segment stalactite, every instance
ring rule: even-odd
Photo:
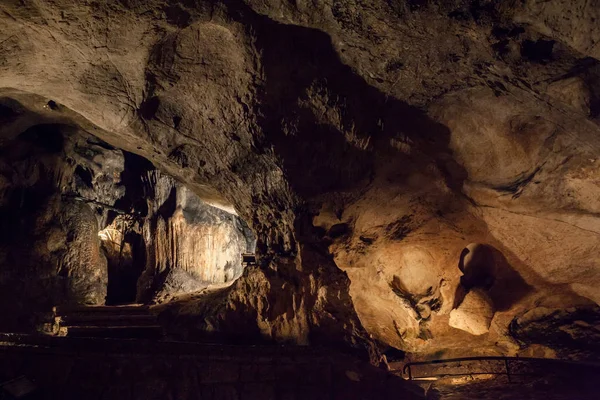
[[[141,229],[146,247],[146,257],[147,267],[138,289],[138,298],[148,296],[148,290],[163,292],[180,291],[182,286],[196,288],[212,284],[219,284],[230,282],[242,274],[241,254],[253,250],[255,240],[238,217],[212,207],[204,203],[193,193],[178,183],[172,178],[153,170],[144,175],[142,180],[149,204],[149,215],[144,221]],[[158,284],[149,285],[148,281],[163,282]],[[169,285],[180,288],[169,288]],[[171,283],[174,278],[177,283]]]

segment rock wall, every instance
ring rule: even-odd
[[[1,236],[0,241],[1,298],[0,303],[4,317],[2,323],[4,329],[31,329],[35,322],[35,311],[47,310],[54,305],[67,303],[90,304],[103,304],[106,293],[107,278],[105,257],[100,250],[98,234],[99,226],[96,210],[88,205],[63,196],[64,190],[71,185],[75,185],[75,168],[84,159],[73,150],[79,144],[67,135],[63,136],[63,131],[68,132],[69,128],[52,125],[42,125],[26,131],[15,140],[1,149],[0,168],[3,184],[0,190]],[[90,145],[90,152],[96,148]]]
[[[147,177],[150,189],[154,191],[149,200],[149,215],[141,228],[147,252],[146,257],[148,261],[142,277],[138,285],[138,300],[154,296],[156,301],[162,301],[174,295],[188,293],[202,289],[211,284],[221,284],[231,282],[242,274],[242,253],[254,253],[255,243],[254,236],[245,223],[236,216],[206,204],[181,184],[157,171],[150,171]]]
[[[131,157],[82,131],[62,125],[39,125],[29,129],[3,146],[0,151],[2,236],[0,240],[0,284],[3,289],[0,303],[6,316],[1,326],[8,329],[31,329],[35,322],[36,312],[46,311],[54,305],[77,304],[118,304],[164,298],[201,289],[208,285],[231,282],[242,274],[241,253],[254,251],[253,232],[236,216],[209,206],[175,180],[162,174],[148,163],[134,158],[141,166],[132,165]],[[161,190],[169,195],[161,198]]]

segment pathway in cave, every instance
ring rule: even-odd
[[[53,399],[96,400],[233,399],[242,400],[329,399],[359,400],[377,398],[400,398],[404,400],[423,399],[421,390],[416,386],[382,370],[343,354],[335,353],[328,349],[303,346],[232,346],[162,341],[38,336],[30,335],[0,334],[0,399],[4,395],[1,383],[19,376],[31,383],[32,392],[26,399],[48,400]]]
[[[57,313],[60,329],[60,334],[70,337],[109,338],[154,339],[161,339],[163,335],[162,329],[155,316],[146,305],[133,304],[120,306],[85,306],[57,309]]]
[[[426,400],[575,400],[594,400],[598,399],[597,385],[598,369],[581,375],[569,374],[558,376],[529,377],[518,382],[508,382],[505,377],[495,379],[466,381],[459,384],[453,383],[451,379],[438,381],[427,388]]]
[[[600,364],[589,361],[582,361],[521,357],[474,356],[452,359],[389,363],[395,373],[408,379],[422,387],[425,391],[427,400],[520,400],[524,399],[537,400],[562,400],[571,399],[590,400],[598,398],[596,385],[597,379],[600,375]]]

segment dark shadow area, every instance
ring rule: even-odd
[[[398,362],[404,360],[405,356],[406,356],[406,352],[398,349],[394,347],[388,346],[386,350],[382,352],[385,355],[388,362]]]
[[[461,362],[461,367],[454,369],[448,364],[442,364],[437,370],[428,365],[430,373],[441,372],[445,366],[445,373],[459,372],[459,376],[449,376],[440,378],[432,383],[427,391],[426,400],[458,399],[465,400],[524,400],[595,400],[597,396],[596,380],[600,373],[600,366],[562,360],[544,359],[527,359],[511,358],[508,365],[503,360],[493,361],[481,361]],[[473,379],[475,375],[495,370],[489,364],[497,364],[496,371],[504,371],[503,366],[509,365],[510,376],[497,375],[490,379]],[[460,375],[462,371],[472,372],[472,376]]]
[[[221,346],[195,343],[159,342],[136,340],[96,340],[87,338],[43,338],[36,342],[22,340],[18,346],[11,346],[3,336],[0,351],[0,378],[25,376],[36,383],[36,397],[31,400],[63,400],[102,399],[112,400],[156,399],[218,399],[267,400],[295,399],[295,400],[345,399],[345,400],[392,399],[423,400],[423,390],[399,377],[356,359],[327,348],[313,348],[308,346]],[[37,349],[31,345],[44,344]],[[29,346],[20,346],[25,341]]]
[[[42,261],[51,259],[53,254],[47,250],[45,231],[60,226],[60,221],[53,219],[56,192],[55,173],[58,167],[56,160],[48,155],[60,153],[63,140],[60,132],[61,126],[55,125],[39,125],[27,130],[0,149],[0,177],[4,178],[0,209],[0,262],[2,269],[0,277],[0,312],[3,317],[0,325],[4,329],[12,331],[23,331],[31,329],[35,324],[34,311],[49,306],[53,299],[61,297],[65,290],[59,270],[56,279],[51,279],[57,272],[57,267]]]
[[[600,61],[593,59],[584,59],[588,63],[582,63],[586,69],[581,75],[590,93],[590,102],[589,106],[590,110],[590,118],[597,119],[600,115]]]
[[[92,173],[87,169],[83,167],[78,165],[75,170],[76,179],[78,178],[80,183],[90,188],[92,188]]]
[[[534,41],[528,40],[523,41],[521,48],[521,55],[526,59],[533,62],[544,64],[552,60],[552,55],[553,49],[555,42],[554,40],[546,40],[541,39]]]
[[[467,248],[476,245],[472,244],[464,248],[460,255],[458,267],[463,274],[455,293],[453,308],[457,308],[461,303],[468,292],[473,288],[481,288],[486,290],[492,301],[495,311],[506,311],[528,294],[533,288],[527,284],[517,271],[511,266],[505,256],[497,249],[489,245],[478,245],[473,249]]]
[[[10,124],[18,118],[24,111],[21,106],[18,102],[8,98],[0,98],[0,125]]]
[[[63,150],[64,144],[64,139],[61,130],[65,128],[61,125],[49,124],[43,124],[41,125],[37,125],[28,129],[19,136],[19,140],[30,142],[33,146],[38,147],[50,153],[59,153]]]
[[[515,317],[509,325],[509,331],[512,336],[523,345],[536,344],[541,344],[556,350],[560,358],[598,361],[600,357],[600,331],[596,328],[600,323],[600,308],[595,303],[587,306],[571,307],[567,309],[558,309],[542,308],[533,316],[523,319],[519,316]]]
[[[141,117],[146,120],[151,120],[155,116],[158,109],[160,105],[160,100],[158,97],[154,96],[143,102],[140,106],[139,112]]]
[[[124,236],[123,243],[119,243],[118,252],[113,251],[104,246],[104,251],[107,258],[108,278],[106,305],[118,305],[135,303],[137,294],[137,283],[146,265],[146,253],[145,244],[143,238],[136,232],[128,231]]]
[[[135,214],[139,217],[144,217],[148,215],[148,200],[152,192],[149,186],[150,182],[148,182],[150,172],[156,170],[153,164],[145,158],[129,152],[123,151],[124,158],[125,162],[123,170],[120,177],[120,182],[125,188],[125,195],[116,201],[115,207]]]
[[[282,159],[291,184],[301,195],[310,196],[329,191],[350,189],[372,177],[376,167],[374,148],[382,159],[399,167],[406,174],[419,166],[434,161],[445,175],[447,183],[452,189],[459,190],[466,175],[463,169],[452,160],[448,146],[450,132],[447,127],[434,121],[420,110],[385,94],[369,84],[342,62],[334,49],[329,36],[321,31],[302,27],[278,24],[266,18],[256,17],[261,20],[257,25],[257,46],[261,49],[266,76],[259,113],[263,118],[259,121],[267,137],[275,146]],[[421,154],[412,158],[390,146],[390,138],[410,145]]]
[[[525,282],[521,276],[509,263],[505,256],[496,248],[489,246],[493,252],[496,263],[495,283],[491,288],[489,292],[495,307],[496,311],[505,311],[511,308],[513,304],[518,302],[534,289]]]

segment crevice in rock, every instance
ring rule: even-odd
[[[521,55],[528,60],[534,62],[543,64],[552,61],[553,55],[553,48],[555,44],[555,40],[548,40],[540,39],[535,41],[529,40],[523,41],[521,48]]]
[[[515,199],[519,197],[527,185],[532,182],[534,178],[540,171],[543,168],[544,164],[542,164],[534,169],[530,174],[524,174],[511,183],[507,185],[498,186],[493,189],[511,194],[512,194],[512,198]]]

